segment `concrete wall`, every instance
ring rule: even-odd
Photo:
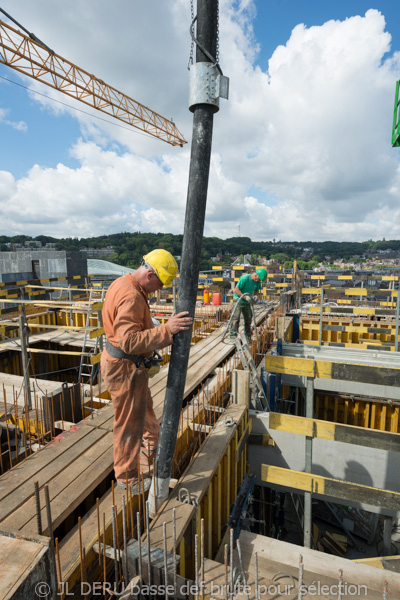
[[[0,252],[0,282],[13,282],[21,280],[30,280],[35,279],[33,268],[33,261],[39,261],[39,278],[43,279],[63,277],[70,277],[78,275],[85,277],[87,276],[87,264],[86,255],[78,251],[40,251],[34,250],[30,251],[10,252]]]

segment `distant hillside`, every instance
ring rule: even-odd
[[[201,269],[210,269],[212,265],[217,263],[211,261],[212,257],[220,256],[220,262],[226,264],[234,257],[245,254],[250,254],[255,265],[259,256],[267,259],[276,258],[282,264],[295,258],[306,260],[313,263],[342,259],[347,260],[352,258],[375,253],[380,250],[387,250],[400,251],[400,240],[389,240],[358,242],[336,242],[332,241],[320,242],[288,242],[276,241],[254,242],[249,237],[234,237],[223,240],[215,237],[205,237],[203,243]],[[92,248],[97,249],[113,247],[113,253],[103,257],[115,263],[134,268],[138,266],[144,254],[155,248],[164,248],[176,256],[181,256],[183,235],[156,233],[124,232],[120,233],[89,238],[65,238],[59,239],[48,236],[41,235],[34,238],[25,235],[11,236],[0,236],[0,251],[10,251],[10,244],[19,244],[24,245],[28,242],[54,243],[57,250],[80,250],[84,248]]]

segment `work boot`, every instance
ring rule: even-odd
[[[140,490],[142,492],[146,492],[149,490],[151,483],[151,478],[145,475],[143,481],[141,481]],[[134,482],[128,487],[130,487],[130,491],[132,496],[135,496],[139,494],[139,483],[138,481]],[[117,480],[117,486],[125,490],[126,490],[126,484],[125,482],[121,482]]]

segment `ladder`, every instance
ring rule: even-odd
[[[90,333],[87,328],[91,325],[91,319],[95,318],[92,312],[90,303],[93,301],[93,294],[99,291],[91,289],[89,296],[89,305],[86,318],[85,328],[82,350],[82,354],[80,359],[80,363],[78,379],[78,383],[85,383],[90,384],[93,377],[94,366],[91,362],[90,357],[87,353],[94,355],[98,353],[99,349],[102,350],[103,342],[103,336],[96,337],[94,346],[88,344],[88,339],[90,339]],[[101,317],[101,313],[99,313],[97,318],[99,327],[102,327]],[[101,296],[100,301],[104,301],[105,290],[101,288]]]
[[[259,375],[257,371],[251,351],[244,333],[240,333],[238,337],[234,341],[242,362],[243,368],[250,371],[250,381],[254,391],[256,392],[256,410],[269,411],[269,404]]]

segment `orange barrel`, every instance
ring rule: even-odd
[[[222,303],[222,294],[220,293],[214,293],[212,296],[212,301],[213,305],[221,305]]]
[[[210,297],[211,295],[209,290],[208,289],[204,289],[204,304],[209,304],[210,302]]]

